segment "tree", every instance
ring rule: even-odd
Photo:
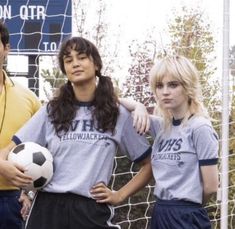
[[[233,93],[232,94],[231,101],[231,106],[230,123],[230,136],[234,136],[235,130],[235,98],[234,94],[235,90],[235,44],[230,50],[230,72],[232,79],[232,86],[231,84],[232,89],[231,89]],[[234,154],[235,152],[235,139],[232,138],[230,142],[230,152]],[[234,180],[235,182],[235,178],[234,176]],[[235,163],[234,164],[235,166]]]
[[[173,13],[175,17],[170,21],[168,29],[170,35],[171,41],[167,53],[171,54],[171,53],[185,56],[190,59],[195,64],[197,68],[200,73],[202,88],[203,95],[205,104],[209,111],[212,116],[217,119],[219,114],[215,112],[220,106],[219,95],[217,94],[219,87],[219,83],[218,79],[214,78],[216,68],[213,65],[215,59],[214,54],[214,50],[215,42],[212,30],[207,18],[205,16],[200,8],[190,8],[182,7],[181,11],[184,13],[177,13],[176,11]]]
[[[149,90],[148,81],[148,75],[151,67],[156,58],[174,54],[183,55],[192,60],[201,74],[201,79],[204,101],[209,110],[210,114],[215,118],[218,119],[219,114],[215,112],[220,106],[220,102],[217,95],[219,85],[218,80],[214,78],[216,68],[212,66],[215,59],[213,55],[215,42],[210,24],[204,22],[207,20],[200,9],[193,9],[182,7],[180,13],[173,11],[173,17],[169,22],[167,30],[169,34],[170,40],[169,44],[165,47],[164,54],[162,51],[162,47],[158,49],[156,40],[151,38],[152,37],[148,34],[149,39],[141,44],[136,44],[137,41],[131,43],[130,50],[132,61],[126,81],[124,85],[124,94],[122,95],[132,97],[136,100],[142,102],[148,106],[153,106],[154,100]]]
[[[94,43],[100,52],[103,63],[104,68],[103,69],[103,74],[105,75],[112,76],[114,70],[120,68],[118,61],[118,57],[119,51],[118,47],[120,34],[118,30],[114,35],[110,37],[109,26],[107,18],[107,12],[108,4],[106,0],[91,1],[84,0],[74,1],[75,20],[77,33],[77,35],[89,39]],[[95,9],[95,12],[88,10],[90,9],[89,4],[93,4],[92,8]],[[90,18],[92,18],[92,25],[90,25]],[[112,40],[112,44],[111,46],[110,40]]]
[[[229,136],[231,136],[229,139],[229,172],[234,170],[235,164],[235,141],[234,137],[235,129],[235,98],[234,94],[235,90],[235,45],[231,47],[230,52],[230,74],[232,78],[231,81],[231,91],[234,93],[231,93],[231,110],[229,118]],[[231,172],[229,174],[229,186],[231,187],[229,190],[229,200],[233,200],[235,193],[234,184],[235,186],[235,173]],[[233,215],[234,209],[234,205],[233,201],[229,201],[229,215]],[[235,222],[233,217],[231,217],[232,223],[232,225],[235,225]]]
[[[128,70],[129,75],[127,77],[123,86],[123,90],[122,97],[131,97],[135,100],[140,102],[146,105],[150,112],[152,112],[154,105],[154,98],[149,86],[148,78],[149,76],[149,72],[152,66],[155,57],[156,43],[154,40],[147,40],[142,43],[138,43],[137,41],[133,41],[129,47],[129,51],[131,58],[131,64]]]
[[[46,87],[44,87],[44,91],[48,99],[49,99],[57,88],[58,88],[67,81],[67,80],[60,70],[57,69],[59,68],[53,67],[52,70],[46,69],[42,69],[41,75],[44,79],[49,85],[49,90],[46,89]]]
[[[230,72],[232,76],[232,81],[234,87],[235,85],[235,81],[234,83],[235,79],[235,44],[230,50],[230,68],[231,72]]]

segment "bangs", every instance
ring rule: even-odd
[[[162,82],[164,77],[166,76],[170,76],[171,77],[175,80],[181,82],[182,82],[182,78],[176,66],[162,62],[154,69],[154,71],[152,76],[151,76],[153,84],[157,84]],[[156,74],[154,74],[155,71]]]
[[[98,51],[95,45],[89,41],[84,38],[80,37],[73,37],[63,42],[60,49],[58,57],[60,68],[63,73],[66,74],[64,66],[64,57],[69,56],[71,53],[71,51],[76,51],[79,55],[82,54],[86,54],[88,58],[93,61],[97,68],[96,74],[99,75],[101,75],[102,63],[102,61]]]
[[[156,86],[157,84],[162,83],[163,79],[165,76],[169,76],[173,78],[175,80],[183,84],[183,78],[181,72],[181,68],[179,63],[173,59],[169,58],[165,58],[157,62],[155,66],[151,69],[150,74],[150,85],[153,92],[155,95]]]
[[[64,56],[68,56],[71,52],[73,50],[77,51],[79,55],[80,54],[86,54],[87,56],[91,56],[92,50],[91,46],[86,42],[78,37],[75,37],[69,40],[65,43],[64,48],[62,54]]]
[[[178,81],[182,83],[182,75],[180,73],[180,66],[176,63],[172,63],[172,60],[168,59],[167,59],[166,60],[159,64],[159,69],[157,70],[158,74],[156,76],[156,83],[162,82],[164,77],[167,75],[173,78],[173,79]]]

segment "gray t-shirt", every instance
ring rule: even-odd
[[[167,131],[164,130],[162,118],[152,117],[151,120],[151,133],[155,140],[153,144],[151,160],[154,176],[156,183],[154,193],[157,198],[168,200],[182,200],[191,201],[197,203],[202,203],[203,191],[202,180],[200,170],[200,166],[209,165],[213,165],[217,163],[218,155],[218,138],[209,120],[205,118],[197,116],[192,116],[187,122],[177,125],[172,125],[171,129]]]
[[[138,161],[147,157],[151,152],[151,148],[145,137],[138,135],[136,131],[133,127],[133,121],[131,115],[124,107],[120,106],[120,114],[118,118],[114,136],[109,132],[102,133],[96,130],[91,116],[91,112],[93,108],[90,103],[79,103],[76,116],[69,131],[60,137],[56,135],[54,127],[51,123],[45,106],[40,109],[13,137],[13,141],[17,144],[21,142],[32,141],[37,143],[47,148],[52,153],[54,161],[54,174],[51,181],[44,189],[46,191],[60,193],[70,192],[89,197],[91,197],[90,192],[91,187],[99,182],[103,182],[107,185],[109,183],[112,173],[114,158],[119,147],[122,154],[126,155],[133,161]]]

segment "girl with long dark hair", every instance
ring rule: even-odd
[[[129,111],[120,105],[110,78],[101,74],[102,64],[101,58],[97,49],[90,41],[80,37],[72,37],[62,43],[59,53],[59,63],[61,71],[66,75],[68,80],[60,89],[53,99],[46,105],[18,132],[13,137],[14,144],[29,141],[35,142],[49,149],[53,156],[54,164],[54,174],[48,185],[36,194],[26,225],[26,229],[63,229],[67,228],[74,229],[91,229],[120,228],[120,226],[112,224],[113,210],[112,206],[119,203],[136,192],[147,184],[152,175],[150,161],[151,148],[146,139],[138,134],[133,126],[133,121]],[[133,161],[142,163],[142,167],[138,174],[118,191],[113,191],[107,195],[99,195],[99,189],[108,186],[112,173],[114,158],[118,149]],[[21,178],[24,185],[27,181],[23,173],[17,170],[17,176]]]

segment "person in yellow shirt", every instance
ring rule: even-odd
[[[7,75],[3,68],[4,61],[6,59],[10,49],[9,38],[9,33],[7,28],[4,24],[0,22],[0,153],[2,148],[6,147],[11,141],[12,136],[16,133],[16,131],[34,115],[41,105],[39,100],[33,92],[27,88],[25,88],[17,83],[12,81]],[[2,164],[0,164],[0,229],[21,229],[23,221],[22,220],[26,213],[30,204],[25,195],[16,187],[11,184],[2,176],[1,172],[1,168]],[[1,154],[0,157],[4,157]]]

